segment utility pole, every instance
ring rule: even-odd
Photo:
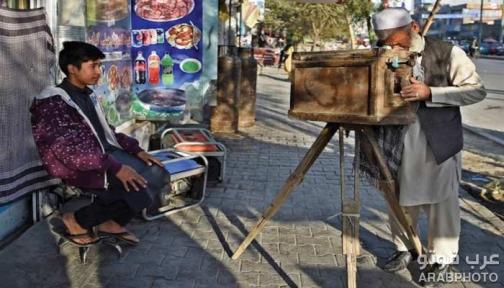
[[[503,43],[504,39],[504,0],[503,1],[501,8],[501,30],[499,42],[502,43]]]
[[[481,50],[482,37],[483,27],[483,10],[484,0],[481,0],[480,13],[479,29],[478,42],[478,55],[480,54]]]
[[[234,38],[232,34],[232,26],[233,10],[232,5],[233,1],[231,0],[229,0],[228,3],[228,11],[229,15],[228,24],[228,46],[234,46]]]

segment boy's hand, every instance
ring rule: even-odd
[[[137,156],[139,158],[143,161],[149,166],[155,164],[161,167],[164,167],[164,164],[158,159],[154,157],[150,154],[144,151],[142,151],[138,153]]]
[[[129,186],[133,187],[136,191],[140,191],[140,187],[146,188],[147,186],[147,181],[131,167],[126,165],[122,165],[120,170],[117,172],[116,176],[122,183],[124,187],[127,192],[131,192]]]

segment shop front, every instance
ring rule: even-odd
[[[42,29],[46,32],[44,40],[52,52],[45,58],[38,58],[28,63],[21,60],[3,61],[1,69],[5,71],[17,63],[24,63],[25,69],[15,69],[20,73],[30,74],[30,67],[47,67],[42,82],[35,77],[26,77],[22,93],[23,100],[11,104],[12,92],[20,87],[19,83],[9,90],[0,89],[0,111],[8,110],[8,105],[22,107],[23,111],[28,111],[31,100],[44,85],[58,83],[63,77],[57,67],[57,53],[62,47],[64,41],[85,41],[99,47],[107,57],[103,60],[102,74],[98,84],[93,88],[110,124],[128,130],[139,121],[147,121],[151,124],[166,123],[173,125],[205,123],[209,118],[209,106],[213,99],[217,77],[218,17],[218,0],[65,0],[13,1],[0,1],[3,20],[7,21],[5,33],[0,36],[3,59],[16,54],[23,45],[33,45],[20,39],[19,31],[25,31],[31,20],[38,29],[35,33],[40,38]],[[10,165],[0,164],[0,240],[10,235],[20,227],[37,219],[40,209],[38,201],[30,196],[35,192],[55,184],[47,181],[47,176],[36,156],[36,151],[32,140],[29,113],[25,113],[16,124],[18,128],[2,131],[2,149],[11,149],[12,154],[2,152],[0,162]],[[31,155],[25,162],[14,165],[12,158],[31,150]],[[14,125],[13,117],[6,113],[1,115],[1,122]],[[4,73],[2,81],[13,83],[12,77]],[[21,142],[16,135],[26,135]],[[12,25],[18,22],[24,22],[17,28]],[[21,21],[16,20],[17,15],[25,18]],[[15,146],[15,142],[28,144]]]

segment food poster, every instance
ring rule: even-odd
[[[131,107],[131,86],[133,80],[131,66],[131,39],[130,26],[131,20],[129,6],[129,0],[86,0],[86,36],[87,42],[96,46],[105,54],[105,59],[102,60],[102,73],[98,84],[93,88],[103,109],[108,121],[112,125],[118,125],[132,118]]]
[[[102,74],[98,84],[94,89],[108,121],[112,125],[118,125],[132,118],[131,111],[131,107],[132,103],[131,98],[131,87],[132,81],[130,61],[117,60],[119,61],[110,60],[112,61],[104,61],[102,67]]]
[[[179,121],[188,116],[188,106],[195,101],[195,93],[190,93],[202,74],[203,51],[202,30],[203,0],[132,0],[131,7],[131,37],[132,41],[131,56],[131,63],[133,75],[133,101],[132,110],[135,118],[147,120],[160,120]],[[198,101],[202,101],[199,96]]]

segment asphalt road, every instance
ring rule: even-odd
[[[477,59],[475,61],[478,72],[483,81],[488,93],[486,99],[479,103],[462,108],[463,118],[464,124],[473,127],[478,128],[490,133],[494,136],[498,137],[504,141],[504,60],[490,59]]]

